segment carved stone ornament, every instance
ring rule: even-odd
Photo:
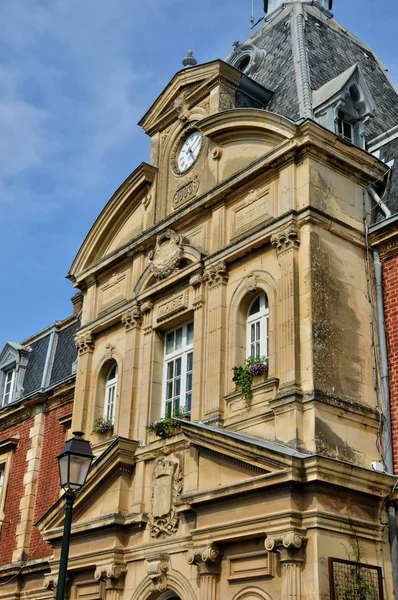
[[[138,305],[134,305],[131,309],[122,315],[121,319],[127,331],[135,328],[140,326],[142,317],[141,311]]]
[[[81,355],[87,352],[93,351],[94,349],[94,341],[91,333],[89,332],[81,335],[78,335],[75,340],[75,345],[78,350],[79,355]]]
[[[217,573],[219,572],[219,565],[222,554],[221,550],[215,543],[211,542],[205,546],[189,550],[187,556],[187,562],[192,565],[197,565],[199,569],[199,574],[204,575],[204,574]]]
[[[267,537],[265,541],[265,547],[268,552],[278,552],[282,561],[302,561],[302,550],[305,546],[306,540],[304,536],[293,531],[291,531],[277,537]]]
[[[170,558],[168,554],[164,553],[156,553],[146,557],[147,569],[147,576],[151,579],[153,586],[153,591],[163,592],[167,590],[168,584],[167,580],[167,576],[169,569],[169,564]]]
[[[182,492],[183,482],[183,478],[182,471],[178,463],[168,459],[162,458],[155,462],[153,478],[153,490],[152,513],[148,515],[148,527],[152,537],[167,536],[174,534],[177,530],[179,521],[175,508],[176,501]]]
[[[110,359],[113,357],[113,353],[115,349],[115,345],[114,347],[111,343],[108,343],[106,346],[104,355],[106,359]]]
[[[281,253],[292,248],[298,248],[300,245],[299,227],[294,223],[292,223],[282,231],[275,234],[271,237],[271,241],[272,245],[276,248],[277,254]]]
[[[113,563],[111,564],[97,567],[94,574],[94,579],[104,581],[108,579],[118,580],[126,575],[127,571],[125,566],[120,565]]]
[[[191,276],[191,277],[188,284],[195,288],[199,287],[202,284],[203,280],[203,275],[199,273],[196,274]]]
[[[184,241],[184,237],[179,235],[174,232],[175,231],[168,229],[157,238],[155,249],[149,252],[148,256],[150,269],[155,277],[160,280],[167,277],[176,270],[182,257],[183,253],[181,246]]]
[[[142,201],[142,204],[145,210],[147,209],[152,199],[152,197],[151,193],[147,193],[144,197]]]
[[[257,280],[258,276],[254,275],[254,273],[249,273],[246,279],[246,290],[253,293],[257,291],[258,289],[258,285]]]
[[[153,308],[153,303],[150,301],[146,301],[141,304],[140,309],[141,313],[145,315],[151,312]]]
[[[58,583],[58,575],[49,575],[44,579],[43,584],[43,589],[46,589],[50,591],[55,590],[56,587]]]
[[[217,263],[206,268],[204,272],[203,279],[208,282],[210,289],[217,286],[228,281],[228,276],[226,263],[223,260]]]
[[[178,117],[179,120],[184,123],[188,121],[190,116],[189,105],[186,99],[186,97],[184,93],[182,93],[175,99],[174,104],[174,109],[176,110]]]
[[[185,183],[177,189],[173,197],[172,203],[174,208],[177,208],[183,204],[184,204],[192,199],[196,196],[200,186],[199,178],[196,175],[193,179]]]

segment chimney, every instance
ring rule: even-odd
[[[83,293],[80,291],[74,295],[71,299],[73,306],[73,315],[75,315],[81,311],[83,306]]]

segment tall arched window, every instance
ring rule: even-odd
[[[246,336],[246,349],[247,357],[268,357],[268,318],[269,314],[268,305],[268,299],[265,293],[262,293],[255,298],[250,305],[247,315]]]
[[[116,362],[113,362],[109,370],[106,380],[105,392],[104,407],[104,418],[114,423],[116,393],[118,373],[117,366]]]

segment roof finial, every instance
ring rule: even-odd
[[[186,67],[196,66],[197,64],[197,60],[194,58],[192,50],[188,50],[187,52],[187,56],[183,59],[182,64]]]

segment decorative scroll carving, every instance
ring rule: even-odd
[[[113,563],[111,564],[97,567],[94,574],[94,579],[104,581],[108,579],[117,580],[124,577],[126,575],[127,571],[124,565],[120,565]]]
[[[174,208],[176,208],[192,199],[196,196],[200,186],[199,178],[196,175],[194,178],[177,189],[173,197],[172,203]]]
[[[292,223],[282,231],[275,234],[271,237],[271,241],[272,245],[276,248],[277,254],[281,253],[292,248],[298,248],[300,245],[299,227],[294,223]]]
[[[172,272],[176,270],[182,257],[183,251],[181,246],[184,241],[183,236],[177,235],[173,230],[169,229],[157,237],[155,249],[149,252],[148,256],[150,269],[156,278],[160,280],[169,276]]]
[[[113,352],[115,348],[116,347],[109,343],[106,346],[104,355],[106,359],[111,359],[113,356]]]
[[[142,314],[140,309],[138,305],[134,305],[130,310],[122,315],[121,319],[127,331],[128,331],[137,327],[140,327],[142,318]]]
[[[199,575],[218,574],[220,569],[220,561],[222,554],[221,549],[214,543],[212,542],[207,545],[200,548],[195,548],[188,551],[187,558],[188,563],[192,565],[197,565],[199,570]]]
[[[204,303],[204,296],[202,282],[204,281],[203,274],[199,273],[192,275],[189,281],[190,286],[192,286],[194,291],[194,296],[192,302],[192,307],[194,311],[201,309]]]
[[[146,314],[151,312],[153,308],[153,303],[150,301],[146,301],[141,304],[140,310],[142,314]]]
[[[203,281],[203,275],[199,273],[196,274],[191,276],[191,277],[189,281],[189,285],[195,288],[200,287]]]
[[[226,263],[223,260],[217,263],[206,268],[204,272],[203,279],[208,282],[210,288],[214,288],[222,284],[225,284],[228,280],[228,276]]]
[[[145,210],[146,210],[151,202],[152,198],[152,197],[151,193],[147,193],[144,197],[142,201],[142,204]]]
[[[143,316],[143,331],[144,335],[147,335],[152,332],[152,315],[153,303],[150,301],[146,301],[141,304],[140,309],[141,312]]]
[[[170,535],[174,534],[178,528],[179,518],[176,512],[175,505],[176,501],[182,492],[183,482],[183,476],[182,471],[178,463],[171,460],[162,458],[155,462],[153,478],[153,490],[152,513],[148,515],[148,527],[152,537],[156,537]]]
[[[282,547],[293,551],[301,548],[305,541],[305,537],[293,531],[290,531],[282,536],[274,538],[268,536],[265,541],[265,546],[266,550],[271,551],[279,551]]]
[[[146,557],[147,567],[147,576],[151,579],[153,586],[153,591],[163,592],[167,590],[167,577],[169,569],[169,564],[170,558],[168,554],[164,553],[156,553]]]
[[[282,581],[282,591],[281,600],[301,600],[301,571],[303,560],[303,552],[306,542],[306,538],[294,531],[290,531],[277,538],[267,537],[265,541],[265,549],[271,552],[277,552],[280,558]]]
[[[78,351],[79,355],[83,355],[87,352],[93,352],[94,348],[94,341],[91,333],[89,332],[87,333],[86,333],[76,337],[75,341],[75,345]]]

